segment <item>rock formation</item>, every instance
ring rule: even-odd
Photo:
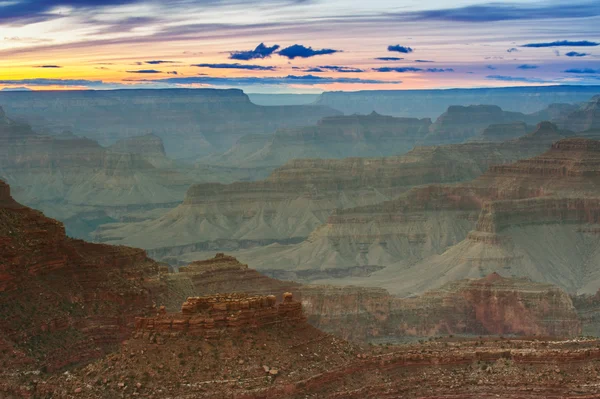
[[[471,139],[473,141],[496,142],[501,142],[518,138],[524,136],[530,132],[531,128],[524,122],[512,122],[514,123],[498,124],[493,124],[485,128],[481,134]]]
[[[224,250],[229,251],[268,245],[273,243],[286,244],[298,243],[307,238],[316,227],[327,221],[334,210],[373,205],[396,197],[415,185],[468,180],[481,174],[492,164],[500,164],[539,154],[550,146],[551,141],[540,137],[525,143],[519,141],[503,143],[470,143],[452,146],[419,147],[401,157],[294,160],[277,169],[266,180],[228,184],[206,184],[194,185],[188,190],[183,204],[154,220],[137,223],[106,224],[97,231],[96,238],[104,242],[137,246],[147,249],[154,258],[185,261],[204,258],[203,253]],[[306,260],[297,258],[288,265],[277,263],[280,268],[301,264]]]
[[[152,341],[176,335],[184,335],[215,339],[225,334],[240,333],[244,329],[272,328],[284,323],[288,324],[305,323],[301,302],[294,301],[291,293],[284,293],[282,302],[278,303],[275,295],[261,296],[250,296],[246,294],[239,294],[217,295],[201,297],[188,297],[181,307],[181,313],[166,313],[164,307],[159,309],[158,315],[151,317],[136,317],[136,337],[148,338]]]

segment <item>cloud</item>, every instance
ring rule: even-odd
[[[129,70],[125,72],[129,73],[146,74],[153,74],[164,73],[160,71],[152,69],[146,69],[144,70]]]
[[[244,51],[235,51],[231,52],[229,58],[236,60],[242,60],[246,61],[254,59],[260,59],[269,58],[274,52],[281,47],[278,45],[274,45],[270,47],[266,46],[264,43],[260,43],[254,50]]]
[[[176,71],[168,71],[167,74],[178,75],[178,72]]]
[[[400,73],[413,72],[426,72],[433,73],[450,72],[454,72],[454,69],[450,68],[432,68],[424,69],[413,67],[381,67],[377,68],[373,68],[374,71],[379,72],[396,72]]]
[[[99,80],[68,79],[57,79],[35,78],[30,79],[10,80],[0,80],[0,84],[7,85],[16,85],[39,86],[103,86],[105,83]]]
[[[396,72],[400,73],[413,72],[417,72],[422,71],[424,70],[420,68],[410,67],[381,67],[377,68],[373,68],[374,71],[379,72]]]
[[[422,63],[433,63],[436,61],[426,60],[415,60],[415,62]]]
[[[568,57],[585,57],[591,55],[588,53],[581,53],[573,51],[565,53],[565,55]]]
[[[590,47],[599,46],[600,44],[595,42],[587,41],[572,41],[564,40],[562,41],[547,42],[537,43],[531,43],[523,45],[520,47],[533,48],[537,48],[558,47]]]
[[[514,47],[507,50],[508,53],[518,52],[521,51],[516,48]]]
[[[429,68],[425,70],[426,72],[435,73],[450,72],[454,72],[454,69],[450,68]]]
[[[328,49],[323,49],[315,50],[310,47],[306,47],[302,45],[296,44],[289,47],[283,49],[278,52],[278,54],[289,59],[300,58],[309,58],[314,56],[323,55],[333,54],[341,51],[340,50]]]
[[[600,74],[600,69],[595,69],[587,68],[579,69],[573,68],[575,69],[569,69],[564,71],[565,73],[580,74]]]
[[[36,68],[55,69],[62,68],[62,66],[56,65],[39,65],[41,66],[36,66]]]
[[[392,45],[388,46],[388,51],[393,52],[397,52],[404,53],[406,54],[411,53],[414,51],[411,47],[407,47],[399,45]]]
[[[373,79],[348,78],[328,77],[321,77],[313,75],[304,75],[302,76],[292,75],[277,77],[215,77],[205,76],[169,78],[153,80],[147,80],[143,82],[160,83],[174,85],[199,85],[222,86],[233,86],[231,87],[258,85],[318,85],[338,83],[373,84],[399,84],[403,82],[399,81],[385,81]]]
[[[495,75],[486,76],[486,79],[508,82],[535,83],[556,83],[554,82],[555,81],[536,78],[518,77],[507,76]]]
[[[540,67],[536,65],[527,64],[523,64],[518,66],[517,65],[517,69],[527,70],[532,69],[536,69]]]
[[[207,63],[201,64],[194,64],[190,66],[207,68],[216,69],[230,69],[251,70],[272,71],[276,69],[276,67],[272,66],[249,65],[236,63],[219,63],[215,64]]]
[[[377,57],[379,58],[375,58],[375,60],[386,61],[399,61],[404,59],[405,58],[395,57]]]
[[[170,64],[177,63],[177,61],[156,60],[151,60],[149,61],[145,61],[146,64],[155,65],[166,64]]]
[[[491,65],[487,65],[486,68],[492,70],[497,70],[497,68],[495,66]]]
[[[590,1],[580,2],[582,1],[571,4],[567,4],[556,2],[540,3],[540,5],[508,4],[499,2],[480,5],[473,5],[455,8],[438,9],[397,14],[400,19],[406,20],[429,21],[434,20],[443,21],[477,23],[517,20],[531,20],[577,18],[587,18],[600,15],[600,7],[598,7],[596,2]]]
[[[324,66],[319,66],[318,69],[326,70],[330,71],[334,71],[342,73],[359,73],[364,72],[364,70],[357,68],[342,66],[338,66],[326,65]]]

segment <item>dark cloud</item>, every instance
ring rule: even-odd
[[[581,53],[573,51],[565,53],[565,55],[568,57],[585,57],[591,55],[588,53]]]
[[[517,52],[521,51],[514,47],[507,50],[508,53]]]
[[[179,63],[176,61],[158,60],[152,60],[148,61],[145,61],[146,64],[153,65],[168,64]]]
[[[475,23],[480,23],[513,20],[529,20],[575,18],[587,18],[600,15],[600,8],[596,2],[591,1],[579,2],[567,4],[557,2],[551,3],[540,3],[540,5],[497,3],[490,3],[482,5],[474,5],[456,8],[430,10],[407,13],[397,14],[399,18],[406,20],[434,20]]]
[[[520,47],[535,48],[559,47],[592,47],[600,45],[600,43],[593,42],[589,41],[572,41],[565,40],[561,41],[548,42],[536,43],[531,43],[523,45]]]
[[[319,73],[326,72],[325,70],[318,68],[314,67],[316,68],[311,68],[304,70],[305,72],[314,73]],[[302,69],[300,68],[294,68],[297,69]]]
[[[271,71],[276,69],[276,67],[272,66],[249,65],[236,63],[220,63],[216,64],[206,63],[201,64],[194,64],[191,66],[199,67],[215,69],[233,69],[248,70],[252,70]]]
[[[536,78],[518,77],[507,76],[495,75],[488,75],[490,76],[486,76],[486,79],[499,81],[510,82],[533,83],[556,83],[554,82],[555,81]]]
[[[402,81],[385,81],[372,79],[321,77],[313,75],[305,75],[301,76],[291,75],[280,77],[243,77],[235,78],[202,76],[169,78],[145,81],[145,82],[175,85],[188,85],[195,84],[217,86],[232,86],[269,85],[314,85],[340,83],[373,84],[398,84]]]
[[[375,60],[386,61],[399,61],[404,59],[405,58],[395,57],[377,57],[379,58],[375,58]]]
[[[582,68],[583,69],[572,68],[574,69],[569,69],[564,71],[565,73],[580,74],[600,74],[600,69]]]
[[[487,65],[486,68],[492,70],[496,70],[497,68],[495,66],[491,65]]]
[[[289,59],[300,58],[309,58],[314,56],[323,55],[333,54],[341,51],[340,50],[328,49],[323,49],[315,50],[310,47],[306,47],[302,45],[296,44],[289,47],[280,50],[278,54],[285,57]]]
[[[536,65],[527,64],[523,64],[518,66],[517,65],[517,69],[529,70],[530,69],[536,69],[540,67]]]
[[[152,69],[146,69],[144,70],[132,70],[126,71],[127,73],[146,74],[153,74],[164,73],[160,71]]]
[[[237,51],[231,52],[229,57],[230,59],[247,61],[248,60],[269,58],[274,52],[281,47],[278,45],[274,45],[270,47],[266,46],[264,43],[260,43],[254,50],[244,51]]]
[[[414,51],[411,47],[407,47],[399,45],[392,45],[388,46],[388,51],[393,52],[397,52],[404,53],[406,54],[411,53]]]
[[[413,72],[417,72],[422,71],[424,70],[420,68],[410,67],[381,67],[377,68],[373,68],[374,71],[379,72],[396,72],[400,73]]]
[[[338,66],[327,65],[323,66],[320,66],[317,68],[330,71],[334,71],[344,73],[359,73],[364,72],[364,70],[357,68],[342,66]]]
[[[433,63],[436,61],[426,60],[415,60],[415,62],[422,63]]]
[[[36,68],[40,68],[55,69],[62,68],[62,66],[56,65],[39,65],[41,66],[36,66]]]
[[[454,69],[450,68],[429,68],[424,71],[434,73],[450,72],[454,72]]]

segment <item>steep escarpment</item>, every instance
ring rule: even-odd
[[[66,237],[63,224],[45,217],[42,213],[20,205],[11,199],[7,185],[0,183],[0,303],[0,340],[24,354],[27,362],[39,368],[54,370],[101,356],[130,334],[134,326],[135,317],[143,315],[154,305],[152,298],[163,289],[158,279],[158,264],[148,258],[143,250],[131,248],[92,244]]]
[[[486,127],[480,135],[472,138],[472,141],[501,142],[518,138],[524,136],[532,130],[525,122],[512,122],[514,123],[498,124],[493,124]]]
[[[320,118],[339,114],[339,112],[324,106],[308,105],[263,107],[253,104],[241,90],[195,89],[177,89],[143,90],[86,91],[42,93],[38,92],[0,92],[0,101],[11,115],[31,121],[35,130],[54,133],[69,130],[98,141],[104,145],[110,145],[121,139],[153,133],[163,140],[167,152],[171,158],[195,158],[215,152],[223,152],[232,146],[236,140],[247,134],[271,133],[280,128],[315,124]]]

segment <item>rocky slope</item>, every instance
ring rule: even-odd
[[[497,142],[501,142],[518,138],[526,135],[533,130],[533,129],[524,122],[512,122],[514,123],[498,124],[492,124],[485,128],[481,134],[472,138],[471,141]]]
[[[106,242],[138,246],[149,250],[157,258],[179,258],[184,261],[194,260],[185,254],[223,249],[229,251],[277,243],[284,244],[297,243],[305,239],[316,227],[325,222],[335,209],[343,209],[376,204],[394,198],[411,187],[422,184],[468,180],[481,174],[492,164],[501,164],[541,153],[550,146],[550,141],[540,137],[526,142],[497,143],[472,143],[454,146],[432,147],[420,147],[400,157],[294,160],[277,169],[266,180],[244,183],[194,185],[188,191],[183,204],[154,220],[137,223],[106,224],[97,230],[97,239]],[[304,264],[305,258],[291,255],[291,263],[287,266]],[[313,268],[310,261],[306,268]]]
[[[143,315],[153,306],[152,298],[162,290],[162,285],[158,280],[158,264],[147,257],[143,250],[94,244],[67,238],[62,224],[46,217],[41,213],[21,205],[12,199],[8,185],[0,181],[0,323],[0,342],[22,354],[17,360],[50,371],[98,357],[112,348],[132,332],[135,317]],[[3,355],[5,368],[11,365],[11,358]]]
[[[241,90],[192,89],[144,90],[136,90],[37,92],[0,92],[0,101],[11,115],[30,121],[37,131],[53,134],[67,129],[97,141],[104,145],[109,145],[121,139],[153,133],[163,140],[167,152],[171,158],[187,158],[196,159],[202,155],[224,151],[231,147],[237,139],[247,134],[273,133],[277,128],[309,125],[326,116],[336,115],[340,113],[326,106],[305,105],[263,107],[253,104]]]

